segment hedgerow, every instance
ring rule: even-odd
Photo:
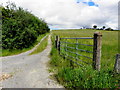
[[[9,4],[5,7],[2,6],[2,48],[5,49],[20,49],[27,48],[34,44],[34,43],[39,35],[49,32],[50,30],[47,24],[44,20],[40,19],[32,14],[32,13],[27,10],[24,10],[24,9],[20,7],[15,7],[17,6],[13,3],[7,3]]]

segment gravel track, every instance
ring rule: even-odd
[[[7,79],[2,82],[2,87],[5,88],[62,88],[64,87],[56,83],[56,81],[52,80],[49,78],[50,74],[48,71],[48,69],[47,64],[50,59],[48,56],[49,56],[51,49],[51,43],[50,34],[48,40],[48,45],[44,51],[40,53],[34,55],[28,56],[28,54],[32,52],[38,45],[36,47],[29,51],[18,55],[10,56],[6,57],[2,57],[2,72],[12,75],[13,76]],[[45,38],[44,36],[43,40]]]

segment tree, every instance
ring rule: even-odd
[[[113,31],[113,29],[109,27],[110,28],[108,28],[104,30]]]
[[[94,25],[93,28],[96,29],[97,27],[97,25]]]
[[[103,30],[107,27],[103,26]]]

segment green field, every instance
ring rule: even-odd
[[[113,69],[115,61],[115,57],[118,52],[118,33],[116,30],[115,32],[111,31],[99,31],[97,32],[102,32],[102,36],[103,34],[102,39],[102,57],[101,61],[102,67],[106,68],[110,68]],[[96,30],[67,30],[63,31],[53,31],[54,36],[55,35],[59,35],[61,37],[93,37],[94,32],[96,32]],[[81,41],[84,43],[87,41]]]
[[[58,81],[66,87],[69,88],[73,88],[81,86],[81,87],[86,88],[115,88],[119,87],[119,82],[120,78],[118,74],[114,74],[114,71],[115,57],[118,52],[118,31],[107,31],[89,30],[54,30],[52,31],[53,37],[52,36],[53,46],[54,44],[55,35],[59,35],[61,37],[93,37],[94,32],[99,31],[97,32],[101,32],[103,36],[102,37],[102,48],[101,65],[101,70],[100,72],[96,71],[91,68],[91,65],[85,65],[85,68],[80,67],[74,64],[70,64],[72,63],[65,59],[63,59],[63,58],[59,56],[58,51],[57,51],[54,46],[51,52],[51,56],[52,58],[50,64],[52,68],[51,70],[56,73],[55,76]],[[93,41],[80,40],[79,43],[89,44],[93,44]],[[90,50],[90,51],[94,48],[83,47],[79,46],[80,48]],[[80,52],[78,52],[84,54],[84,55],[92,57],[92,54],[90,55],[86,53]],[[71,40],[67,40],[67,42],[76,42],[72,40]],[[73,54],[67,53],[68,54],[72,56],[74,56]],[[93,61],[90,61],[86,60],[86,61],[91,62]],[[73,47],[75,46],[71,46],[69,47]],[[74,49],[73,52],[75,52]],[[83,64],[80,62],[79,62],[79,63]],[[83,57],[82,59],[84,59]]]

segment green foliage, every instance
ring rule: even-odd
[[[30,48],[25,48],[21,50],[19,49],[12,50],[6,49],[1,49],[2,51],[2,56],[6,56],[15,55],[25,52],[31,49],[37,45],[46,34],[47,33],[40,35],[37,37],[37,39],[33,45],[33,46],[28,47]]]
[[[15,4],[11,3],[7,3],[9,4],[7,6],[2,8],[2,48],[5,49],[21,49],[30,47],[36,40],[39,35],[49,32],[50,29],[49,28],[46,22],[41,19],[40,19],[29,12],[20,7],[17,8]]]
[[[61,69],[57,75],[58,80],[64,85],[65,85],[66,88],[117,88],[119,84],[119,81],[114,74],[110,73],[107,71],[99,71],[101,72],[95,71],[93,70],[88,68],[83,70],[80,68],[74,68],[74,69],[69,67],[65,67]]]

